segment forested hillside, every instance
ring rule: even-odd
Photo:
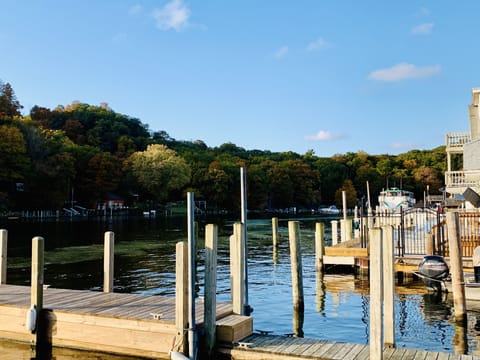
[[[400,155],[372,155],[362,152],[339,154],[329,158],[317,157],[312,150],[302,155],[293,152],[275,153],[265,150],[247,150],[228,142],[218,147],[209,147],[202,141],[179,141],[163,131],[152,131],[137,118],[117,113],[105,104],[97,106],[77,102],[52,109],[34,105],[29,115],[21,116],[22,107],[9,83],[0,82],[0,211],[23,209],[60,209],[74,197],[75,201],[85,207],[92,208],[109,193],[121,197],[131,206],[159,205],[184,198],[186,191],[194,191],[196,200],[206,200],[209,207],[230,210],[239,209],[239,166],[247,167],[248,207],[252,210],[275,209],[293,207],[308,209],[315,208],[322,204],[340,203],[342,190],[346,190],[349,208],[355,206],[359,200],[366,197],[366,182],[369,181],[372,199],[376,199],[379,191],[387,185],[401,187],[415,192],[417,199],[422,199],[427,185],[431,194],[440,193],[446,164],[444,145],[429,151],[414,150]]]

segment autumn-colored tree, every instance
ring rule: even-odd
[[[354,208],[357,204],[357,193],[355,189],[351,180],[347,179],[348,180],[345,180],[342,186],[336,191],[335,196],[335,200],[336,204],[339,208],[343,206],[343,191],[347,192],[346,193],[346,196],[347,208]]]
[[[183,158],[177,155],[177,153],[163,145],[155,144],[148,146],[145,151],[135,152],[127,159],[125,164],[127,169],[130,170],[133,176],[143,189],[152,197],[160,201],[165,201],[174,190],[178,190],[185,186],[189,182],[191,173],[190,168]]]

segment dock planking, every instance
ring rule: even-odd
[[[242,342],[249,343],[249,347],[236,346],[230,347],[220,347],[219,351],[224,354],[228,355],[234,360],[255,360],[275,358],[280,360],[285,359],[311,359],[334,360],[365,360],[369,359],[370,354],[368,345],[338,342],[332,342],[309,338],[299,338],[276,335],[266,335],[256,333],[242,340]],[[385,348],[383,354],[383,360],[480,360],[480,357],[472,355],[458,355],[440,352],[419,350],[400,348]]]
[[[43,308],[52,310],[46,315],[51,323],[51,337],[53,346],[58,346],[154,358],[164,358],[179,339],[182,329],[177,329],[175,323],[175,298],[153,295],[117,293],[105,293],[97,291],[59,289],[48,287],[43,291]],[[30,287],[13,285],[0,285],[0,338],[25,342],[31,341],[31,333],[25,329],[25,314],[30,305]],[[216,309],[217,320],[232,315],[232,303],[218,302]],[[203,301],[196,301],[196,323],[199,328],[203,326],[204,316]]]

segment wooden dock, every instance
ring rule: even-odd
[[[319,339],[290,337],[273,335],[253,334],[232,347],[227,345],[220,347],[219,352],[229,358],[236,360],[257,360],[270,359],[283,360],[308,359],[337,360],[364,360],[369,359],[369,345],[324,341]],[[383,360],[390,360],[480,360],[480,357],[472,355],[458,355],[441,352],[426,351],[420,350],[413,350],[402,348],[386,348],[383,352]]]
[[[50,334],[53,346],[65,347],[154,358],[165,358],[178,340],[179,331],[175,325],[175,298],[134,294],[106,293],[83,290],[72,290],[48,288],[44,290],[44,309],[52,309],[48,313]],[[31,342],[32,335],[25,327],[27,309],[30,307],[30,286],[0,285],[0,338],[25,342]],[[216,312],[217,319],[223,319],[223,328],[229,317],[238,317],[232,314],[232,305],[228,303],[217,303]],[[197,302],[196,324],[202,328],[204,318],[202,302]],[[244,329],[250,334],[251,324]]]

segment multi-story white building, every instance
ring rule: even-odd
[[[463,194],[469,188],[479,194],[480,192],[480,95],[480,88],[474,88],[472,91],[472,103],[469,107],[470,132],[446,134],[447,169],[445,176],[446,192],[452,195]],[[463,169],[452,169],[452,154],[461,154],[463,163]],[[467,206],[472,205],[472,203],[467,202]]]

